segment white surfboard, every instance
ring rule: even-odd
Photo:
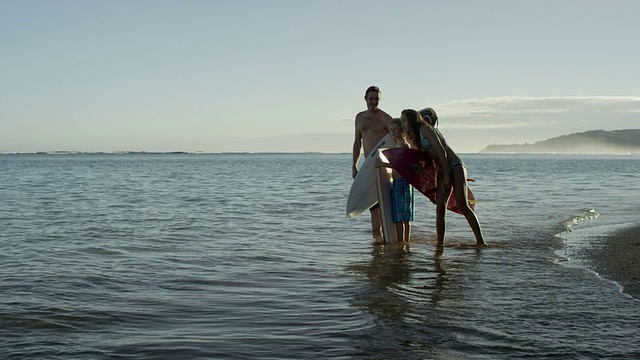
[[[377,192],[379,204],[383,235],[385,243],[395,243],[398,241],[392,215],[392,202],[391,198],[392,176],[392,169],[385,167],[380,167],[375,169],[375,176]],[[383,162],[388,163],[388,161],[382,152],[382,147],[377,152],[376,156],[380,158]]]
[[[376,190],[375,169],[373,162],[378,149],[389,146],[389,144],[393,143],[393,139],[389,133],[371,150],[370,154],[365,154],[365,159],[352,184],[347,201],[346,211],[346,215],[349,219],[353,218],[367,210],[378,202],[378,199]]]

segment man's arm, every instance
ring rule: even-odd
[[[393,118],[393,117],[388,114],[389,113],[383,112],[385,116],[384,115],[385,126],[387,129],[387,131],[389,131],[390,123]]]
[[[357,165],[360,156],[362,144],[362,136],[358,128],[357,123],[357,117],[356,115],[355,126],[355,137],[352,152],[352,177],[355,178],[358,172]]]

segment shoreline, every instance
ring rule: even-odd
[[[602,245],[589,251],[589,256],[596,272],[607,279],[615,281],[623,287],[623,293],[627,294],[635,298],[640,300],[640,224],[633,227],[621,230],[605,238],[605,240]]]

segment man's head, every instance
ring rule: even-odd
[[[378,107],[381,95],[380,89],[376,86],[369,86],[365,92],[365,94],[364,98],[367,104],[367,108],[370,110],[374,110],[378,109]]]

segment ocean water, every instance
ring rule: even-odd
[[[640,156],[520,155],[465,154],[472,189],[480,202],[476,208],[489,247],[478,249],[467,246],[475,241],[462,215],[447,213],[447,246],[440,252],[435,251],[435,206],[418,196],[411,244],[374,245],[367,213],[348,221],[343,213],[351,181],[350,154],[0,154],[0,359],[537,359],[628,359],[640,357],[640,301],[625,292],[620,285],[593,272],[583,250],[604,236],[640,223]]]

